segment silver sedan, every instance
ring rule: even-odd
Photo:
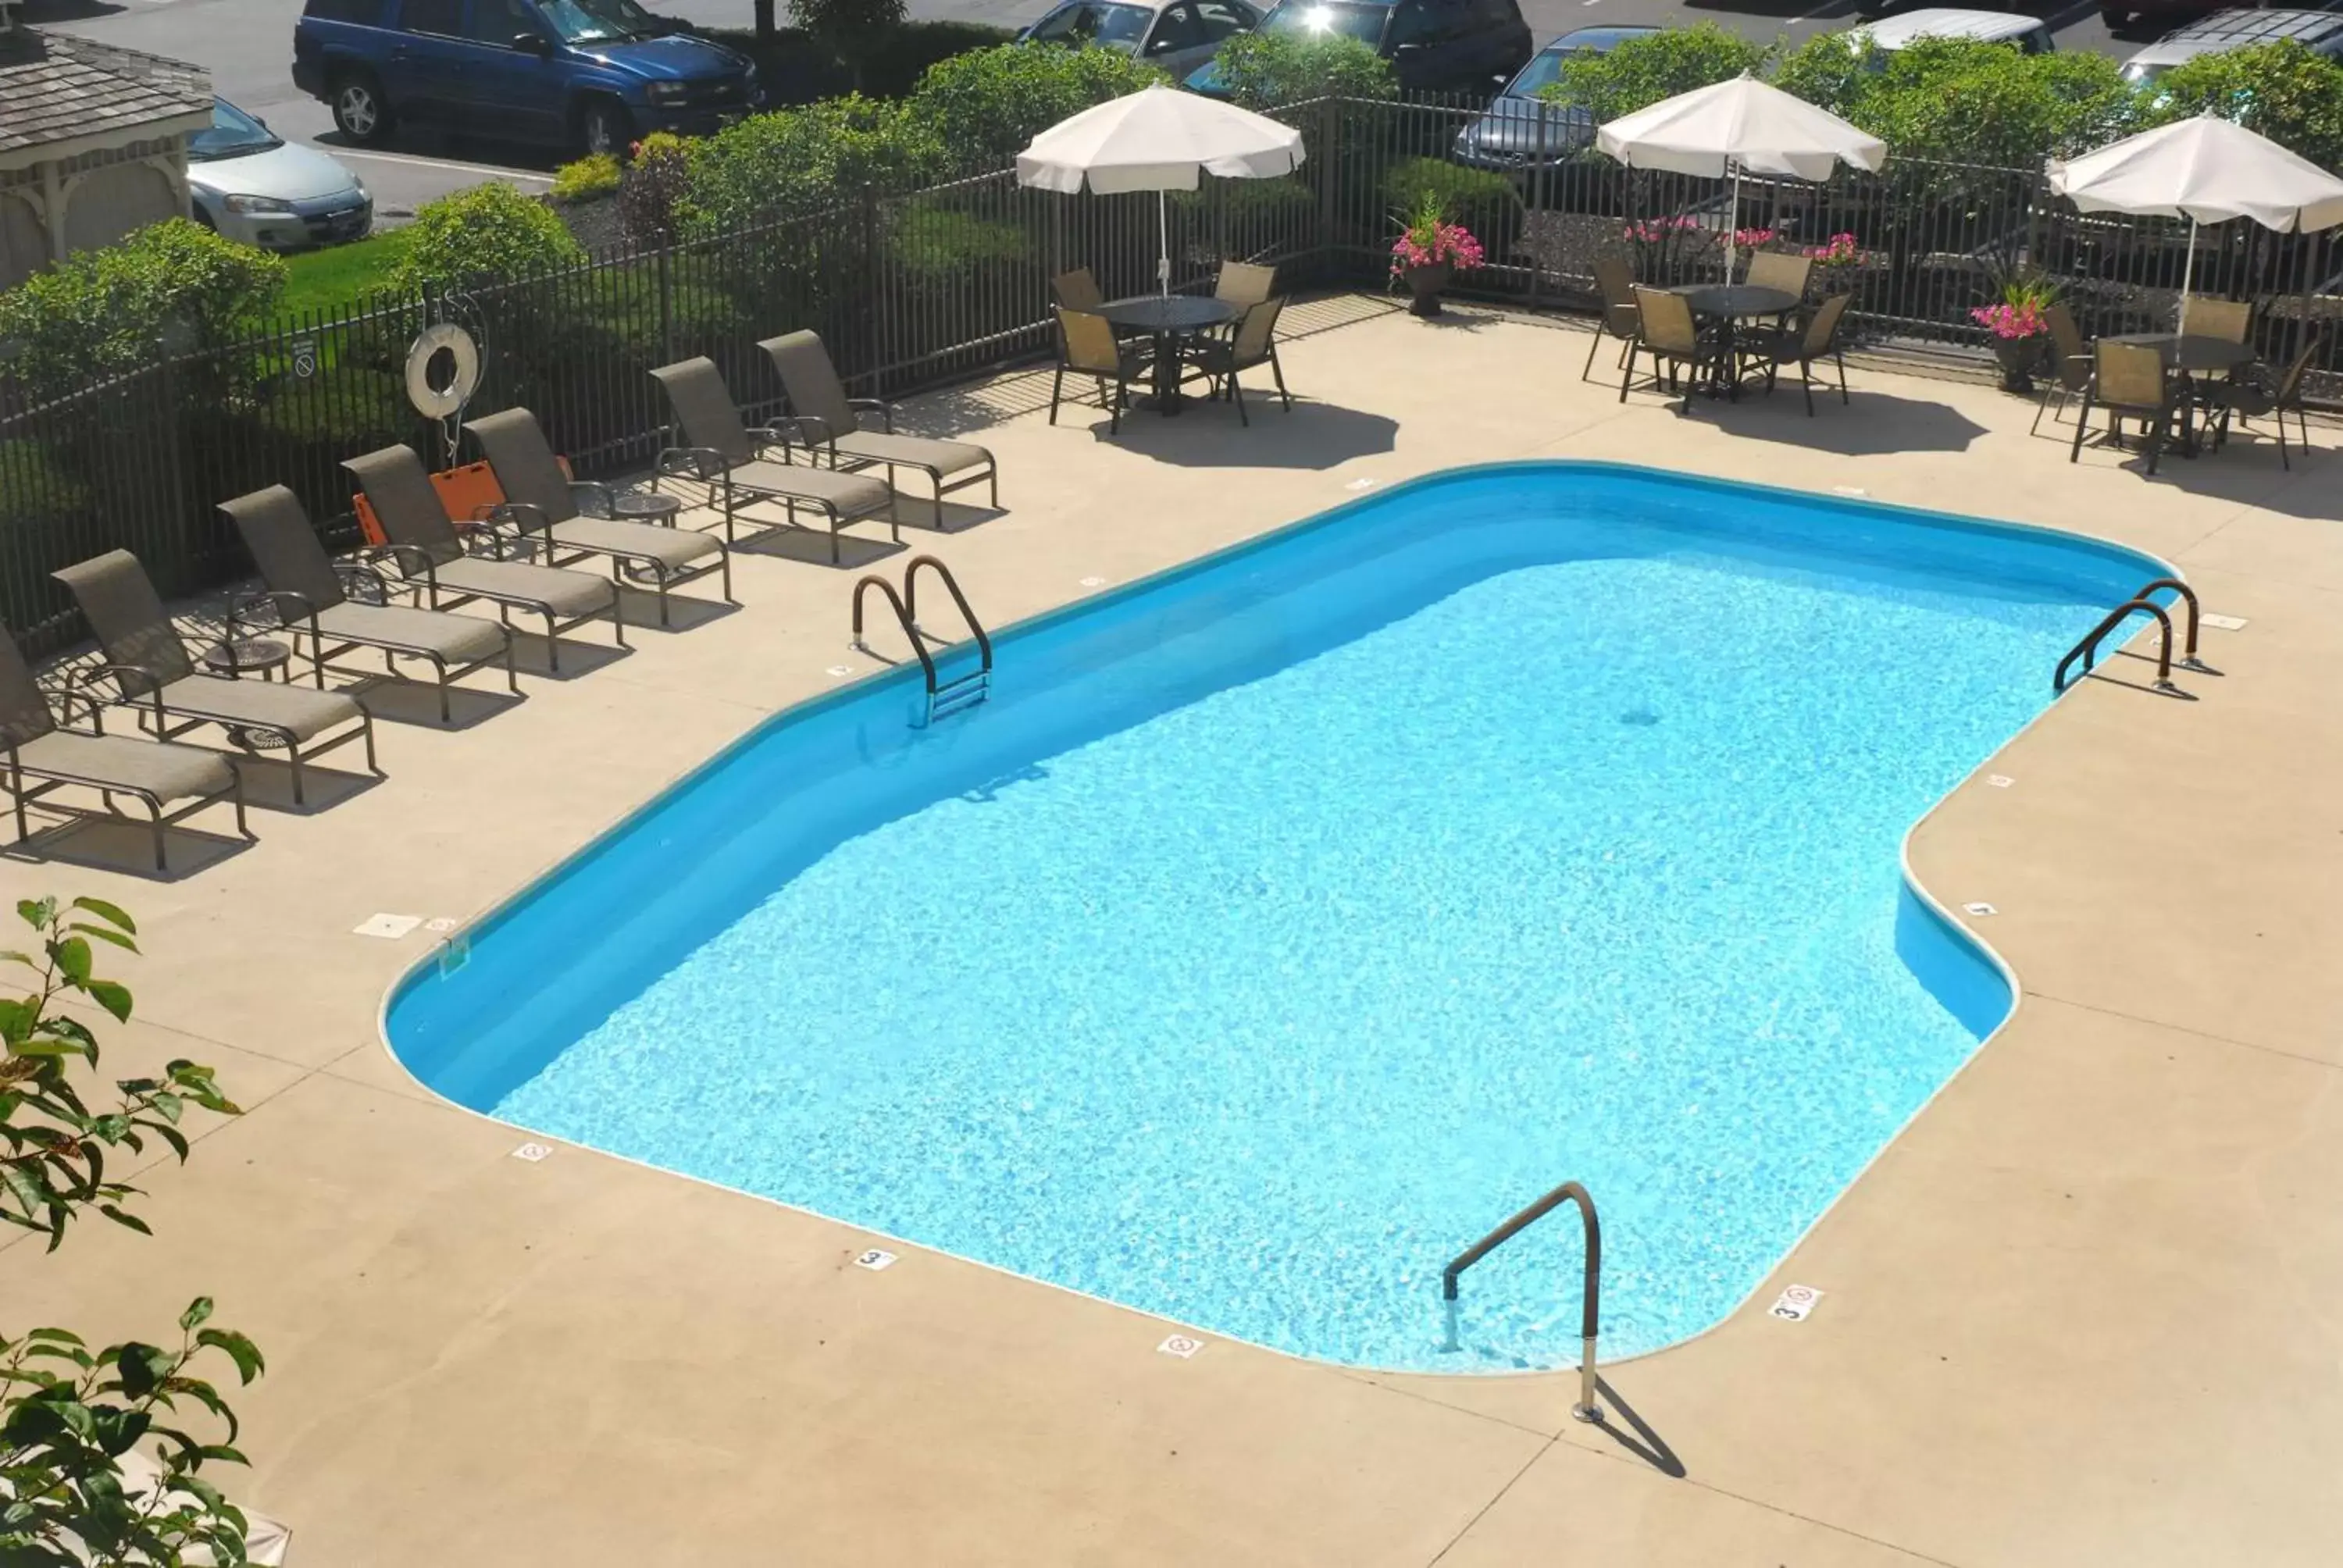
[[[260,121],[222,99],[215,99],[214,123],[190,139],[188,181],[196,219],[227,237],[270,250],[289,250],[361,238],[371,229],[374,205],[365,186],[349,169],[325,153],[278,138]]]
[[[1242,0],[1069,0],[1025,29],[1018,37],[1021,42],[1076,45],[1090,45],[1115,49],[1166,70],[1177,83],[1212,58],[1228,35],[1252,30],[1260,22],[1260,13]]]

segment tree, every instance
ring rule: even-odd
[[[2292,39],[2196,57],[2165,73],[2144,89],[2143,122],[2150,127],[2208,112],[2228,119],[2273,140],[2326,169],[2343,168],[2343,64],[2315,54]]]
[[[1861,74],[1845,116],[1887,142],[1894,156],[2016,168],[2036,168],[2045,158],[2087,150],[2129,133],[2137,103],[2116,62],[2102,55],[2076,52],[2028,55],[2007,45],[1966,38],[1925,38],[1891,54]]]
[[[1257,32],[1232,35],[1221,45],[1214,60],[1222,83],[1238,105],[1260,111],[1322,96],[1385,100],[1399,96],[1398,80],[1392,65],[1369,45],[1347,35],[1302,36]]]
[[[877,45],[905,22],[905,0],[789,0],[790,15],[799,26],[849,65],[857,92],[862,88],[861,67]],[[769,35],[769,22],[759,20],[760,35]]]
[[[1583,107],[1600,125],[1672,96],[1750,73],[1761,73],[1774,54],[1773,46],[1754,43],[1709,21],[1689,28],[1672,28],[1628,37],[1608,53],[1575,52],[1562,61],[1555,80],[1540,92],[1549,101]]]
[[[246,1384],[265,1370],[261,1354],[244,1335],[208,1326],[213,1302],[199,1297],[179,1315],[175,1346],[128,1342],[92,1351],[77,1334],[46,1326],[12,1335],[0,1324],[0,1563],[25,1568],[177,1568],[199,1550],[213,1563],[244,1563],[246,1520],[201,1472],[206,1463],[242,1463],[234,1415],[212,1384],[188,1372],[199,1360],[226,1359]],[[153,1138],[185,1161],[189,1148],[178,1124],[190,1108],[237,1115],[207,1067],[174,1060],[160,1077],[118,1081],[113,1108],[94,1111],[75,1081],[75,1069],[96,1070],[101,1054],[96,1034],[76,1018],[52,1010],[59,1000],[76,997],[122,1022],[132,1015],[127,989],[96,973],[94,941],[136,952],[133,921],[116,907],[86,898],[63,906],[55,899],[20,902],[17,912],[36,935],[42,956],[0,953],[0,961],[32,974],[32,992],[0,1001],[0,1222],[46,1234],[54,1251],[75,1219],[90,1211],[143,1234],[148,1228],[127,1206],[139,1191],[107,1174],[113,1151],[141,1151]],[[125,1456],[144,1443],[156,1448],[153,1483],[126,1477]],[[191,1407],[223,1433],[210,1441],[184,1423],[181,1413]]]

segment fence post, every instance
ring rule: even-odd
[[[867,180],[860,186],[863,250],[860,276],[865,292],[869,339],[868,358],[870,396],[884,396],[880,368],[884,365],[881,321],[884,289],[880,274],[878,207],[874,186]]]
[[[1332,95],[1322,100],[1320,195],[1320,226],[1319,266],[1322,278],[1333,273],[1336,264],[1338,221],[1340,97]]]
[[[661,364],[673,364],[678,358],[674,337],[670,265],[671,246],[661,244],[655,252],[657,260],[655,272],[659,317],[659,341],[661,348]]]

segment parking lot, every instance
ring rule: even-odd
[[[559,156],[546,150],[445,137],[423,126],[404,128],[391,146],[380,150],[353,148],[336,132],[327,106],[297,90],[290,77],[293,31],[303,0],[28,0],[25,18],[35,24],[204,65],[220,95],[265,119],[278,135],[317,146],[347,162],[375,193],[379,225],[396,225],[423,201],[493,177],[532,191],[545,188]],[[1855,0],[1523,0],[1523,10],[1540,43],[1574,27],[1608,22],[1688,25],[1706,19],[1756,38],[1785,37],[1793,42],[1856,23]],[[2060,48],[2126,56],[2158,30],[2150,26],[2123,39],[2111,36],[2094,3],[2087,0],[2044,10]],[[910,14],[917,18],[982,21],[1006,26],[1021,25],[1051,9],[1057,0],[911,0]],[[749,0],[644,0],[650,9],[710,27],[745,27],[750,21]]]

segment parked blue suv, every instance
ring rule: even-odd
[[[705,135],[760,105],[754,66],[744,57],[656,17],[633,0],[307,0],[296,29],[293,78],[297,87],[328,104],[340,132],[357,144],[379,144],[401,121],[484,136],[622,154],[630,143],[653,129]]]

